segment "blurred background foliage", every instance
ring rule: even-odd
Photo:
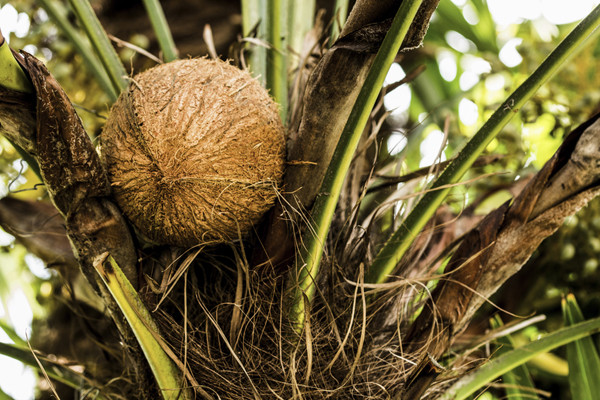
[[[566,21],[563,12],[552,18],[552,10],[541,1],[512,2],[476,0],[442,0],[433,18],[423,46],[414,51],[399,55],[388,76],[386,84],[392,84],[425,65],[425,69],[410,83],[387,93],[384,99],[386,112],[377,159],[378,169],[393,174],[404,174],[433,164],[442,146],[440,161],[452,158],[510,92],[527,77],[585,13]],[[599,41],[587,47],[527,104],[488,147],[487,154],[499,156],[497,161],[473,169],[465,179],[492,174],[455,190],[448,203],[455,214],[470,212],[482,216],[512,197],[520,179],[525,179],[539,169],[558,147],[567,133],[600,110],[600,75],[597,70],[600,47]],[[493,301],[516,315],[546,314],[547,320],[516,335],[512,339],[525,341],[562,325],[560,299],[566,292],[574,292],[587,318],[597,316],[599,311],[600,201],[596,200],[566,222],[558,232],[543,243],[520,273],[509,281]],[[90,136],[98,136],[110,107],[109,100],[89,72],[76,50],[36,0],[0,1],[0,27],[14,49],[24,49],[44,61],[71,98]],[[1,232],[0,240],[0,341],[17,342],[36,336],[35,327],[39,328],[37,343],[57,327],[48,327],[48,316],[64,306],[68,294],[59,276],[30,254],[9,235]],[[234,0],[206,1],[167,0],[163,5],[181,55],[202,56],[208,52],[202,36],[203,25],[210,24],[218,54],[226,59],[242,35],[239,2]],[[97,0],[91,2],[109,34],[159,56],[158,46],[140,1]],[[5,139],[0,139],[0,195],[31,199],[46,199],[43,187],[36,187],[37,179]],[[564,349],[529,363],[537,387],[563,399],[569,398]],[[17,399],[32,398],[35,372],[9,363],[14,361],[0,356],[0,400],[5,393]],[[118,47],[119,54],[129,71],[139,72],[155,62],[128,47]],[[471,329],[475,332],[487,329],[488,316],[496,310],[488,305]],[[318,1],[318,7],[326,9],[325,20],[331,19],[334,1]],[[74,23],[66,1],[50,0]],[[491,389],[479,399],[501,398],[502,394]],[[12,386],[21,372],[30,383]],[[376,193],[371,201],[382,201]]]

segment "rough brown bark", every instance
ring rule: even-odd
[[[93,260],[101,254],[107,251],[116,259],[134,285],[136,284],[136,256],[132,238],[126,223],[116,207],[110,200],[110,187],[103,166],[72,105],[64,92],[42,63],[24,52],[23,64],[34,85],[36,93],[36,132],[33,142],[34,150],[46,187],[54,204],[65,219],[67,230],[76,255],[86,275],[94,277]]]

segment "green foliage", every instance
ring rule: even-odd
[[[589,334],[597,332],[599,328],[593,328],[588,334],[575,340],[559,333],[575,325],[587,322],[573,295],[569,294],[562,301],[562,309],[565,328],[553,333],[543,335],[534,327],[527,328],[533,332],[531,341],[523,342],[523,332],[519,333],[519,341],[513,336],[500,337],[497,341],[499,347],[494,351],[492,359],[476,372],[470,376],[459,379],[446,396],[454,394],[460,399],[467,393],[474,393],[478,388],[474,386],[484,387],[486,383],[481,377],[485,376],[492,381],[504,363],[505,370],[502,374],[502,387],[509,399],[527,399],[538,398],[538,390],[522,357],[530,359],[530,365],[550,371],[554,355],[547,352],[561,343],[566,343],[568,363],[568,381],[573,400],[594,399],[599,390],[600,360],[596,346]],[[492,328],[497,329],[502,327],[502,320],[497,316],[490,321]],[[511,358],[515,364],[510,367],[504,362]],[[545,346],[540,342],[549,342]],[[478,382],[475,386],[472,382]]]
[[[149,18],[156,34],[163,54],[164,61],[167,62],[173,61],[177,59],[177,50],[162,8],[158,0],[144,0],[144,5],[148,13]]]
[[[116,262],[110,255],[106,254],[107,260],[98,260],[94,266],[127,320],[143,351],[158,384],[162,398],[166,400],[189,399],[187,391],[182,384],[185,380],[182,376],[179,369],[171,358],[171,351],[160,337],[158,328],[151,315],[137,293]]]
[[[261,22],[266,24],[266,38],[270,46],[267,56],[266,81],[272,97],[279,104],[282,120],[286,120],[287,110],[288,84],[288,58],[286,49],[288,41],[288,36],[285,28],[287,21],[288,3],[284,0],[267,0],[267,18]]]
[[[448,30],[452,29],[473,42],[479,52],[494,55],[498,53],[497,34],[495,24],[486,3],[482,0],[476,0],[468,2],[472,9],[476,14],[478,23],[474,24],[467,21],[463,12],[464,8],[460,8],[452,2],[440,2],[436,12],[438,18],[437,23],[432,24],[428,32],[428,37],[435,43],[446,46],[446,35]]]
[[[267,20],[266,15],[266,0],[241,0],[242,12],[242,31],[245,36],[253,36],[258,39],[264,39],[265,35],[265,25]],[[265,84],[266,72],[266,61],[267,49],[266,45],[257,43],[250,49],[250,57],[248,61],[248,67],[255,77]]]
[[[43,359],[33,354],[29,348],[4,343],[0,343],[0,354],[20,361],[24,364],[33,367],[59,383],[60,382],[78,390],[83,389],[81,381],[85,381],[85,377],[75,372],[66,366]],[[87,388],[90,392],[95,394],[95,398],[101,400],[106,398],[97,392],[99,392],[98,388]]]
[[[596,398],[600,390],[600,358],[596,347],[591,337],[585,337],[567,345],[567,357],[569,365],[569,380],[570,388],[573,400],[591,400]],[[562,303],[563,314],[566,326],[571,326],[586,320],[573,295],[569,293]]]
[[[69,40],[78,53],[83,59],[86,65],[95,77],[98,83],[109,97],[111,101],[115,102],[119,92],[115,90],[106,71],[98,59],[93,52],[90,45],[83,36],[70,22],[67,17],[65,8],[59,3],[52,0],[41,0],[40,2],[44,9],[55,24],[60,28],[62,32]]]
[[[0,343],[0,354],[20,361],[34,369],[38,369],[38,365],[35,361],[28,347],[26,334],[30,335],[29,328],[24,332],[24,318],[30,315],[34,318],[46,319],[47,313],[45,302],[50,294],[48,290],[51,286],[51,282],[54,278],[54,273],[48,278],[39,278],[31,272],[27,260],[31,257],[23,246],[16,244],[12,241],[8,242],[5,234],[2,239],[4,243],[0,248],[0,295],[0,335],[6,335],[13,344]],[[48,366],[51,372],[60,371],[60,367]],[[73,383],[77,382],[75,387],[79,387],[81,382],[78,377]],[[7,384],[5,380],[0,379],[0,386]]]
[[[349,0],[336,0],[334,10],[334,18],[332,23],[331,32],[331,41],[334,42],[338,37],[345,22],[348,12]]]
[[[87,131],[93,137],[98,135],[106,117],[110,105],[117,94],[109,95],[105,84],[99,82],[97,75],[72,41],[70,37],[57,28],[57,24],[51,17],[51,13],[47,13],[40,4],[27,1],[20,1],[14,5],[19,11],[27,10],[31,23],[27,37],[22,38],[11,36],[11,47],[17,49],[22,48],[44,61],[65,90],[76,107]],[[67,19],[72,18],[72,14],[68,14],[69,10],[63,7],[62,11]],[[59,4],[54,0],[48,0],[58,9]],[[82,41],[84,37],[81,31],[77,30],[79,36]],[[110,83],[105,72],[106,82]],[[102,66],[97,71],[103,71]],[[91,48],[89,42],[86,47]]]
[[[105,32],[88,0],[70,0],[70,3],[77,17],[79,22],[85,31],[95,51],[103,65],[107,73],[115,91],[119,93],[127,87],[127,74],[124,67]]]
[[[526,364],[523,364],[509,371],[502,375],[502,380],[505,387],[506,396],[514,400],[537,399],[539,398],[536,393],[534,384]],[[515,342],[511,336],[505,336],[498,339],[498,349],[494,352],[494,357],[498,357],[510,351],[515,348]],[[498,315],[490,321],[490,324],[493,329],[500,328],[503,324],[501,319]]]
[[[461,400],[466,398],[480,389],[486,386],[493,380],[523,364],[538,354],[543,353],[585,337],[600,330],[600,318],[595,318],[563,328],[544,337],[506,353],[488,362],[479,368],[475,372],[460,379],[438,399],[443,400]]]
[[[305,37],[313,26],[316,3],[315,0],[298,1],[294,0],[242,0],[242,24],[243,32],[248,38],[252,45],[248,47],[250,54],[248,61],[250,71],[269,89],[272,96],[279,104],[282,118],[285,122],[288,112],[288,91],[293,74],[300,64]]]
[[[31,92],[32,89],[31,84],[14,58],[6,41],[4,41],[0,46],[0,81],[7,87],[14,90],[25,92]]]
[[[466,173],[474,162],[514,115],[515,111],[520,109],[539,88],[557,72],[560,68],[586,41],[591,39],[600,19],[600,7],[598,7],[578,25],[544,61],[496,110],[431,186],[433,190],[425,194],[411,213],[407,216],[402,225],[386,243],[374,260],[366,280],[370,282],[383,283],[404,255],[417,235],[434,214],[450,191],[452,185],[458,182]]]

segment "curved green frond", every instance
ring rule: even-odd
[[[486,363],[475,372],[460,379],[439,398],[441,400],[463,400],[486,386],[492,381],[507,372],[526,362],[538,354],[544,353],[566,344],[590,335],[600,330],[600,318],[596,318],[572,326],[563,328],[529,344],[522,346]]]

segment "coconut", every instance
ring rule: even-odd
[[[250,74],[220,60],[190,59],[160,65],[134,76],[128,89],[122,93],[112,108],[102,134],[101,151],[117,203],[139,232],[154,242],[182,246],[191,246],[199,243],[231,241],[248,232],[274,203],[284,167],[284,130],[277,107],[268,94]]]

